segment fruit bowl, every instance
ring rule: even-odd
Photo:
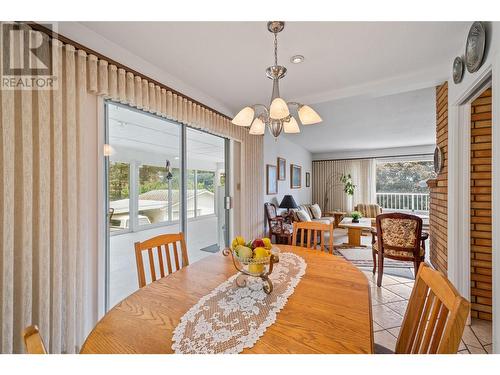
[[[231,255],[234,267],[240,272],[236,280],[236,284],[241,287],[246,285],[246,276],[259,277],[264,281],[263,290],[268,294],[272,292],[273,287],[269,276],[272,272],[274,263],[279,262],[279,249],[271,244],[270,240],[266,238],[262,239],[257,239],[246,243],[242,237],[237,237],[232,243],[232,249],[227,248],[223,250],[223,255],[227,256]]]

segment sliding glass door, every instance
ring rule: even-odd
[[[210,134],[188,128],[180,124],[124,106],[108,102],[106,106],[106,189],[107,235],[106,258],[106,305],[109,309],[138,288],[134,243],[162,234],[185,232],[190,263],[197,261],[226,244],[227,212],[223,205],[226,194],[226,155],[225,151],[227,140]]]

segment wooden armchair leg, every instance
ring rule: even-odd
[[[383,275],[384,259],[383,253],[379,252],[378,255],[378,269],[377,286],[380,287],[381,287],[382,279]]]
[[[377,260],[376,253],[373,249],[372,251],[373,263],[373,269],[372,271],[374,275],[376,273],[377,265]]]

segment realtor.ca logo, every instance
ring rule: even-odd
[[[50,39],[39,32],[29,29],[25,26],[15,23],[2,23],[1,28],[0,43],[2,51],[0,85],[1,89],[30,90],[52,90],[57,88],[57,77],[53,76],[53,57]],[[53,31],[53,24],[43,24],[42,26]]]

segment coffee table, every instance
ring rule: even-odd
[[[372,230],[372,224],[371,219],[367,218],[363,218],[359,219],[359,223],[353,223],[351,217],[346,217],[340,222],[339,227],[348,229],[348,243],[343,244],[342,246],[347,247],[366,247],[365,245],[361,245],[361,235],[363,230]]]
[[[337,228],[339,225],[343,217],[347,214],[346,212],[338,211],[326,211],[324,214],[324,216],[330,217],[334,217],[334,228]]]

